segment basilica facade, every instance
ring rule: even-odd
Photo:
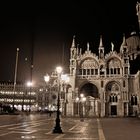
[[[139,64],[140,48],[140,37],[138,32],[133,31],[130,37],[126,39],[124,34],[122,43],[120,47],[120,52],[115,52],[113,42],[109,53],[105,53],[104,48],[107,46],[104,46],[102,40],[102,36],[100,37],[100,41],[98,49],[98,52],[94,53],[90,50],[90,46],[87,42],[87,49],[83,53],[81,48],[78,48],[75,39],[74,35],[72,43],[70,50],[70,79],[69,88],[66,93],[65,112],[66,116],[91,117],[108,117],[112,116],[116,117],[135,116],[140,115],[140,70]],[[136,3],[136,12],[137,12],[139,27],[140,25],[140,3]],[[133,74],[132,70],[136,70]],[[134,60],[139,59],[136,61]]]
[[[67,94],[67,99],[66,112],[67,116],[75,116],[96,117],[100,116],[103,117],[116,116],[120,117],[132,115],[135,115],[139,113],[139,109],[140,101],[139,102],[140,94],[140,71],[133,75],[130,72],[130,65],[129,60],[130,58],[128,54],[128,48],[125,37],[124,35],[123,40],[120,48],[120,52],[118,54],[114,49],[113,43],[109,53],[105,54],[104,52],[104,48],[102,40],[102,37],[100,37],[100,42],[98,50],[99,50],[98,55],[92,52],[90,49],[89,43],[87,43],[87,47],[86,51],[82,54],[82,49],[75,46],[77,46],[75,42],[75,38],[74,36],[70,50],[70,87]]]

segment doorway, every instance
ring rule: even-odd
[[[83,97],[86,97],[86,100],[83,105],[83,112],[87,118],[88,117],[99,116],[100,113],[101,115],[100,103],[98,90],[97,86],[91,83],[87,83],[83,85],[80,89],[79,96],[78,94],[79,98],[81,93],[85,96]],[[79,110],[80,112],[80,109]]]
[[[111,108],[111,113],[112,117],[113,115],[117,115],[117,106],[116,105],[112,105]]]

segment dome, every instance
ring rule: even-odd
[[[140,36],[136,34],[133,34],[132,32],[131,36],[126,39],[126,41],[128,48],[128,53],[130,54],[137,53],[135,52],[140,51]]]

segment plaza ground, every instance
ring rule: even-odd
[[[140,140],[140,132],[139,134],[140,126],[140,119],[138,118],[86,118],[82,121],[78,118],[65,118],[61,117],[61,127],[64,133],[60,134],[53,134],[52,132],[55,125],[55,115],[51,116],[44,114],[38,114],[34,115],[32,114],[30,115],[0,115],[0,139],[3,140],[25,140],[29,139],[34,140]]]

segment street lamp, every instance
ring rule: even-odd
[[[49,82],[50,78],[50,77],[47,73],[44,77],[44,80],[47,84]]]
[[[51,90],[51,85],[48,84],[49,80],[50,82],[50,77],[47,73],[44,77],[44,81],[46,82],[46,93],[47,91],[47,87],[49,90],[47,97],[47,101],[45,99],[44,105],[46,105],[46,101],[47,103],[48,108],[49,107],[50,99],[50,91],[51,93],[50,88]],[[46,95],[45,94],[45,96],[46,96]]]
[[[30,87],[34,84],[32,82],[28,81],[27,84],[28,87]]]
[[[60,116],[59,118],[60,112],[60,80],[62,71],[62,67],[57,67],[56,70],[58,78],[58,92],[57,105],[57,113],[55,122],[56,122],[55,126],[53,130],[53,133],[63,133],[60,125]]]

